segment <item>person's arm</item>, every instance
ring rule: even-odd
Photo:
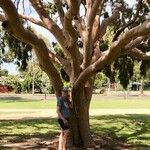
[[[57,104],[57,110],[56,111],[58,115],[58,118],[62,119],[65,124],[69,122],[65,119],[60,110],[61,110],[62,103],[60,99],[58,97]]]
[[[70,100],[70,107],[72,110],[73,106],[73,102],[74,101]]]
[[[57,110],[56,111],[58,115],[59,118],[63,120],[64,118],[60,111],[60,106],[57,106]]]
[[[58,115],[59,118],[62,119],[65,124],[69,123],[68,122],[63,116],[60,111],[60,106],[57,106],[57,111],[56,111]]]

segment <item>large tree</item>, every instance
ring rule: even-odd
[[[130,58],[146,59],[150,59],[150,52],[140,50],[140,44],[143,43],[149,44],[150,26],[150,19],[149,12],[150,4],[149,0],[139,0],[135,2],[134,9],[129,8],[124,0],[53,0],[53,2],[47,4],[44,0],[29,0],[31,5],[39,16],[38,19],[26,14],[20,14],[18,10],[18,4],[16,8],[12,0],[0,0],[0,6],[3,11],[0,13],[0,20],[3,22],[2,25],[8,32],[21,41],[30,44],[34,48],[36,55],[39,61],[39,65],[42,70],[45,71],[50,79],[55,91],[57,97],[61,95],[61,90],[63,87],[62,79],[59,71],[62,67],[70,80],[72,88],[71,92],[71,96],[73,103],[73,108],[71,112],[71,129],[73,137],[73,143],[77,146],[81,146],[88,147],[91,143],[91,139],[89,121],[89,107],[92,95],[93,87],[96,74],[101,71],[107,72],[111,72],[111,64],[117,59],[117,65],[119,62],[123,62],[124,66],[121,71],[130,66]],[[44,41],[34,33],[27,29],[26,28],[23,20],[27,20],[46,29],[55,37],[60,46],[63,51],[63,55],[56,53],[46,46]],[[108,27],[112,27],[114,37],[106,43],[105,40],[105,36]],[[47,6],[50,6],[58,16],[57,21],[51,16]],[[19,5],[19,0],[16,1]],[[126,88],[126,83],[124,82]]]

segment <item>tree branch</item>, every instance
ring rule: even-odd
[[[86,0],[86,18],[88,18],[91,12],[92,7],[93,3],[93,1],[91,0]]]
[[[136,48],[130,50],[128,50],[127,53],[128,54],[138,59],[142,60],[146,60],[150,59],[150,52],[144,53],[140,50]]]
[[[76,88],[85,84],[89,77],[96,73],[99,70],[103,69],[103,67],[109,65],[120,55],[121,51],[121,49],[125,47],[129,42],[135,39],[140,36],[143,36],[150,35],[150,18],[148,18],[144,23],[127,31],[122,35],[121,36],[118,40],[119,41],[115,41],[111,46],[110,49],[102,53],[102,56],[94,63],[88,67],[82,72],[77,80],[74,85]],[[148,54],[149,56],[149,53]]]
[[[94,21],[97,13],[98,11],[99,8],[100,10],[101,4],[102,6],[105,0],[95,0],[92,7],[88,17],[87,24],[87,29],[91,29],[93,26]]]
[[[147,5],[150,10],[150,1],[149,0],[145,0],[145,2]]]
[[[11,31],[15,37],[22,41],[23,41],[30,44],[34,47],[36,55],[39,61],[40,65],[40,66],[48,75],[51,80],[51,81],[56,92],[56,95],[59,96],[60,96],[61,92],[61,90],[63,86],[61,79],[57,70],[54,66],[50,60],[48,56],[48,51],[49,51],[45,44],[43,40],[39,38],[34,34],[28,30],[25,30],[20,20],[20,18],[14,5],[11,0],[1,0],[0,2],[0,6],[4,11],[7,17],[9,25],[8,23],[9,32],[10,31]],[[55,73],[55,77],[54,75]],[[48,61],[45,61],[46,60]]]
[[[83,46],[84,52],[83,68],[84,69],[88,66],[90,65],[92,58],[93,42],[93,37],[91,36],[92,34],[94,21],[99,9],[101,9],[101,7],[104,3],[105,0],[95,0],[92,6],[93,7],[87,7],[92,10],[86,12],[89,12],[89,16],[87,16],[87,20],[88,18],[87,23],[86,30],[84,36],[84,48]],[[99,16],[98,17],[99,19]]]
[[[27,20],[33,23],[42,27],[45,27],[42,21],[27,15],[21,14],[19,14],[20,18],[23,19]],[[0,20],[2,23],[5,19],[6,21],[6,19],[4,15],[0,14]]]
[[[71,74],[72,70],[71,67],[71,63],[67,60],[55,54],[51,51],[49,51],[49,56],[52,62],[62,67],[70,78],[71,78]]]
[[[60,19],[60,20],[62,24],[63,27],[64,25],[64,11],[62,7],[62,2],[59,0],[54,0],[55,6],[56,4],[57,9]]]
[[[73,19],[78,16],[80,3],[78,1],[70,0],[70,3],[69,8],[65,16],[64,21],[64,27],[66,35],[66,36],[69,40],[69,46],[74,44],[74,42],[76,42],[78,37],[78,33],[77,32],[74,28],[72,24]]]
[[[68,45],[68,49],[71,55],[71,59],[72,73],[72,77],[73,75],[72,79],[73,79],[72,81],[76,79],[79,75],[80,71],[80,56],[79,49],[77,45],[78,35],[77,31],[75,30],[73,25],[72,24],[73,19],[77,18],[77,17],[79,14],[79,9],[81,1],[78,1],[70,0],[69,7],[69,8],[65,16],[64,21],[64,25],[65,35],[69,43]]]
[[[124,30],[135,22],[139,14],[139,12],[141,8],[141,6],[142,0],[139,0],[139,1],[137,5],[137,10],[133,20],[129,21],[129,23],[128,23],[118,30],[113,39],[113,41],[117,40],[117,39],[119,36]]]
[[[133,40],[128,44],[127,44],[123,50],[123,52],[129,50],[129,49],[133,49],[134,48],[142,42],[145,38],[145,36],[140,36],[142,37],[139,37],[134,40]]]
[[[85,23],[85,21],[80,17],[76,17],[78,18],[75,18],[74,22],[77,29],[78,33],[81,38],[82,40],[83,38],[83,33],[84,33],[86,28]]]
[[[61,66],[63,65],[63,59],[62,59],[58,56],[54,54],[50,49],[49,51],[49,56],[52,61],[53,62],[58,65]]]
[[[1,14],[0,15],[0,20],[1,22],[5,21],[5,16]]]
[[[67,49],[67,40],[66,40],[64,35],[62,31],[56,23],[51,19],[46,11],[43,6],[41,1],[39,0],[30,0],[30,1],[32,5],[35,9],[36,11],[39,15],[45,26],[55,37],[62,47],[67,56],[70,56],[70,54]]]
[[[45,28],[45,27],[42,21],[27,15],[21,14],[20,15],[21,18],[29,21],[35,24]]]
[[[99,32],[100,30],[99,35],[99,39],[100,39],[105,35],[107,28],[113,21],[118,19],[120,17],[120,13],[119,13],[122,7],[121,5],[118,5],[118,7],[115,7],[113,11],[111,16],[109,18],[105,18],[102,22],[100,26]]]
[[[80,55],[75,42],[77,40],[73,35],[71,44],[72,45],[68,44],[69,39],[66,39],[62,31],[57,25],[49,16],[47,12],[45,10],[43,6],[41,1],[39,0],[30,0],[30,1],[32,5],[35,9],[36,11],[39,15],[44,24],[47,28],[55,37],[63,49],[66,55],[71,58],[72,62],[71,61],[72,67],[72,73],[74,77],[72,78],[76,78],[79,74],[80,68]],[[71,3],[73,9],[69,10],[74,14],[71,14],[72,17],[76,15],[78,13],[79,5],[78,7],[79,3],[76,1],[72,0]],[[65,22],[66,18],[64,21],[64,25],[65,27]],[[71,23],[70,26],[72,26]]]

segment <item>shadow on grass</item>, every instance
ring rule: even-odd
[[[19,97],[15,98],[17,97],[12,98],[14,97],[7,98],[7,97],[3,99],[2,97],[2,100],[0,96],[0,98],[1,102],[8,103],[22,102],[33,102],[42,101],[40,100],[30,99],[26,99]]]
[[[5,142],[0,142],[1,145],[8,143],[12,143],[25,142],[30,139],[37,138],[40,140],[40,141],[53,139],[58,133],[59,129],[56,119],[50,119],[52,118],[47,119],[48,118],[44,119],[37,119],[23,120],[19,120],[15,121],[9,120],[10,121],[2,120],[0,122],[0,141],[4,141]]]
[[[2,96],[1,95],[0,100],[21,100],[22,98],[23,97],[15,96]]]
[[[127,149],[134,150],[132,149],[143,150],[150,150],[150,115],[111,115],[107,116],[95,116],[91,117],[90,122],[91,120],[91,130],[93,135],[94,133],[94,138],[99,140],[98,141],[101,143],[101,147],[105,150],[116,150]],[[37,139],[41,141],[51,140],[57,136],[60,130],[59,126],[57,122],[57,119],[53,118],[39,119],[41,118],[37,119],[26,120],[10,121],[12,120],[6,121],[0,121],[0,142],[1,148],[7,143],[15,143],[24,142],[28,141],[33,142],[33,139]]]
[[[117,115],[101,116],[97,116],[91,117],[91,128],[93,132],[98,134],[102,133],[106,134],[106,133],[112,137],[116,137],[121,139],[119,140],[126,141],[129,145],[127,146],[132,147],[134,147],[138,149],[145,150],[150,150],[150,115],[146,115],[142,114],[138,115],[133,114],[130,114],[126,115]]]

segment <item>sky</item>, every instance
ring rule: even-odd
[[[54,41],[54,38],[52,34],[45,29],[34,24],[31,24],[33,28],[37,31],[38,34],[41,34],[46,37],[51,41]],[[2,70],[3,69],[7,69],[9,73],[10,74],[14,75],[18,74],[18,72],[17,65],[16,65],[13,63],[5,63],[1,65]],[[25,4],[26,12],[28,14],[30,14],[30,12],[32,16],[36,18],[38,18],[38,15],[34,12],[36,11],[32,10],[32,14],[31,11],[29,8],[29,4],[27,0]],[[126,1],[129,5],[131,8],[134,3],[135,5],[136,0],[126,0]],[[21,8],[19,11],[22,12]]]

